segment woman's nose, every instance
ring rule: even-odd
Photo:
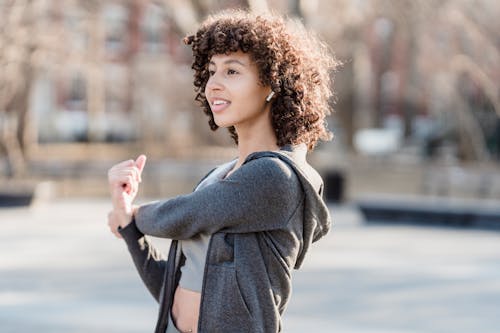
[[[213,74],[209,79],[207,82],[206,89],[213,90],[222,90],[224,87],[217,75],[218,74]]]

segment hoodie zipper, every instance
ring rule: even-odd
[[[198,325],[198,332],[201,332],[201,326],[203,313],[202,311],[204,299],[205,292],[205,288],[207,276],[208,264],[208,260],[211,247],[212,246],[213,234],[212,234],[210,238],[206,254],[204,271],[202,285],[201,295],[199,312]]]
[[[165,286],[163,295],[165,302],[163,302],[164,306],[160,310],[159,319],[157,325],[155,329],[155,333],[163,333],[167,330],[169,312],[172,305],[174,293],[174,288],[176,272],[176,259],[178,240],[172,240],[171,246],[169,251],[168,260],[167,275],[165,279]]]

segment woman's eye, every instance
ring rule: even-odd
[[[213,76],[215,73],[215,71],[211,70],[208,71],[209,75],[209,76]]]
[[[227,74],[232,75],[239,73],[238,72],[232,69],[228,69],[227,72]]]

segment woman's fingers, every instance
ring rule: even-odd
[[[129,159],[116,164],[111,168],[120,168],[133,166],[135,165],[135,161],[133,159]]]
[[[139,190],[139,184],[141,181],[141,174],[144,168],[146,161],[146,155],[141,155],[135,160],[129,160],[121,162],[115,165],[108,170],[108,180],[112,202],[114,207],[123,211],[128,214],[131,210],[131,206]]]
[[[141,178],[142,172],[144,168],[147,158],[146,156],[142,154],[136,159],[135,164],[136,167],[138,171],[138,181],[141,182]]]
[[[120,177],[132,176],[137,182],[141,182],[141,174],[143,169],[146,162],[146,155],[140,155],[136,161],[132,160],[123,161],[115,165],[108,170],[108,179],[110,183],[115,183],[120,180]]]
[[[133,169],[121,170],[117,170],[110,172],[109,179],[109,183],[111,195],[114,196],[117,192],[121,194],[123,191],[129,195],[133,200],[137,194],[139,189],[138,172],[137,168],[134,167]]]
[[[121,173],[122,171],[132,167],[134,166],[134,161],[132,160],[128,160],[123,162],[122,162],[115,165],[111,167],[108,171],[108,180],[111,184],[112,181],[116,181],[116,179],[117,175]]]
[[[121,183],[130,182],[130,180],[137,181],[135,182],[140,182],[140,173],[137,167],[128,167],[126,168],[111,170],[108,173],[108,180],[110,184],[110,185],[114,185],[118,183]]]

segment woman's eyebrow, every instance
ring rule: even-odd
[[[228,59],[223,62],[223,64],[230,64],[235,63],[240,65],[246,67],[246,64],[236,59]],[[214,65],[214,66],[216,65],[215,62],[211,61],[210,60],[209,65]]]

